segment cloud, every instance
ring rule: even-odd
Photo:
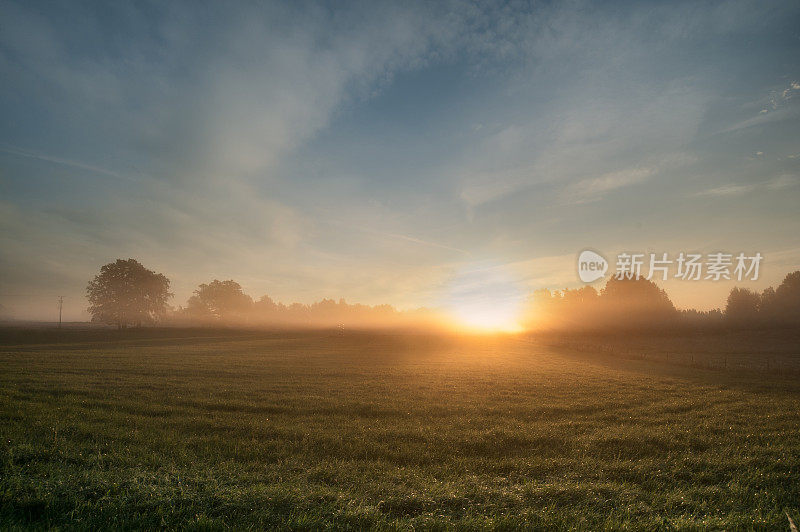
[[[568,188],[567,193],[574,193],[584,187],[589,194],[641,181],[645,167],[676,166],[666,160],[690,160],[694,156],[685,150],[697,133],[709,95],[680,82],[665,84],[644,83],[630,84],[623,78],[613,85],[607,79],[607,66],[600,57],[598,62],[585,70],[581,84],[562,88],[549,99],[546,107],[533,109],[529,115],[521,111],[512,124],[484,136],[480,143],[463,156],[461,164],[449,170],[459,186],[458,195],[470,209],[553,185]],[[540,79],[533,77],[527,90],[539,90]],[[615,56],[614,50],[607,50],[610,62]]]
[[[60,268],[81,283],[102,261],[127,254],[149,259],[174,272],[193,270],[193,279],[203,275],[238,275],[268,269],[264,277],[288,279],[307,269],[295,266],[314,252],[308,247],[320,231],[316,218],[272,191],[288,195],[304,185],[278,171],[286,156],[322,130],[346,106],[372,97],[398,72],[417,68],[446,49],[459,20],[448,22],[423,5],[355,4],[337,9],[276,3],[226,8],[175,3],[147,14],[138,6],[109,6],[96,10],[77,8],[81,16],[60,17],[58,7],[42,12],[31,5],[5,5],[0,44],[0,68],[3,73],[7,106],[21,94],[30,95],[2,131],[6,161],[24,158],[133,184],[87,188],[70,203],[47,195],[47,203],[2,219],[7,255],[4,271],[25,270],[52,242],[55,227],[64,246]],[[23,126],[37,112],[36,135],[28,135]],[[312,268],[303,275],[320,278],[328,274]],[[300,281],[288,281],[289,290]]]
[[[577,254],[579,250],[576,249],[575,253],[556,255],[544,256],[512,262],[505,265],[508,270],[514,273],[514,275],[532,291],[545,288],[552,289],[560,289],[574,286],[579,284],[576,271]]]
[[[64,24],[55,8],[41,15],[35,8],[10,4],[4,10],[4,30],[0,45],[5,70],[13,93],[36,87],[38,105],[47,106],[49,113],[41,117],[55,132],[69,131],[65,145],[34,149],[27,142],[14,142],[21,150],[43,153],[50,157],[80,160],[95,167],[99,149],[119,159],[132,160],[145,172],[167,179],[183,179],[195,183],[236,178],[271,179],[279,160],[328,125],[332,117],[353,99],[366,98],[400,71],[417,68],[447,48],[461,24],[459,17],[442,20],[442,13],[419,5],[400,6],[387,3],[342,6],[334,11],[318,6],[272,3],[226,9],[209,4],[199,9],[192,3],[176,3],[147,13],[139,6],[107,6],[99,10],[82,10],[78,23]],[[118,42],[102,29],[110,23],[120,35]],[[70,157],[61,156],[60,149],[72,151]]]
[[[730,133],[756,126],[762,126],[781,121],[796,119],[799,111],[796,106],[792,105],[792,101],[800,87],[800,83],[793,81],[785,85],[768,89],[767,94],[752,102],[748,102],[744,107],[748,109],[758,109],[757,114],[740,120],[721,129],[716,133]]]
[[[655,173],[655,169],[647,167],[635,167],[621,171],[608,173],[595,178],[586,179],[569,186],[562,194],[567,201],[576,202],[581,202],[597,200],[604,194],[610,191],[620,188],[640,183],[644,181]]]
[[[762,190],[781,190],[796,186],[799,181],[796,175],[781,175],[773,179],[762,183],[738,184],[729,184],[697,192],[693,195],[699,197],[711,197],[740,196]]]
[[[45,154],[32,152],[21,150],[12,146],[0,147],[0,151],[13,155],[33,159],[44,161],[94,173],[101,174],[118,179],[129,179],[132,177],[116,171],[72,160],[56,157],[49,156]]]

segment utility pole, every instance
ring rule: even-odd
[[[65,296],[59,296],[58,304],[59,316],[58,324],[58,328],[61,329],[62,325],[62,318],[63,298]]]

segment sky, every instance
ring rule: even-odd
[[[0,2],[0,305],[6,318],[55,319],[57,296],[64,295],[64,319],[87,320],[85,286],[106,262],[130,257],[171,278],[175,305],[184,304],[198,284],[215,279],[236,279],[251,296],[307,303],[327,298],[408,308],[490,304],[516,299],[539,288],[579,287],[575,258],[584,249],[597,250],[612,262],[618,252],[762,253],[760,279],[736,284],[763,290],[800,266],[800,3],[795,1],[667,2],[153,2]],[[678,307],[722,307],[732,282],[670,280],[663,284]]]

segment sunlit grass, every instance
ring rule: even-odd
[[[0,526],[52,526],[90,528],[228,527],[239,528],[438,528],[535,527],[555,529],[656,528],[734,529],[787,527],[786,510],[796,518],[800,491],[795,474],[800,466],[800,397],[796,383],[775,377],[773,382],[633,361],[590,361],[569,353],[554,352],[528,339],[506,335],[449,338],[415,335],[295,334],[165,338],[1,348]]]

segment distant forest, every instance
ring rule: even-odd
[[[326,299],[312,304],[282,304],[265,295],[254,301],[235,280],[214,280],[200,285],[184,306],[171,307],[168,303],[173,294],[169,291],[170,281],[166,276],[149,270],[134,259],[120,260],[102,267],[100,272],[86,287],[93,321],[124,327],[156,324],[181,326],[316,327],[444,327],[449,323],[443,312],[430,309],[400,311],[389,305],[370,306]],[[576,289],[535,291],[526,301],[521,324],[529,330],[576,330],[664,329],[685,328],[692,329],[789,327],[800,326],[800,270],[787,275],[777,288],[770,287],[760,293],[740,288],[732,288],[724,308],[707,311],[677,310],[665,291],[646,279],[619,279],[612,277],[600,291],[588,286]]]
[[[185,307],[180,307],[169,314],[169,320],[174,323],[187,324],[211,324],[220,323],[236,325],[263,325],[333,327],[342,325],[366,327],[421,326],[438,322],[436,313],[425,308],[411,311],[399,311],[389,304],[373,306],[347,303],[344,299],[326,299],[310,304],[293,303],[288,305],[275,301],[266,295],[256,300],[244,293],[240,285],[232,280],[221,281],[214,280],[207,284],[201,284],[189,299]]]
[[[743,328],[788,327],[800,325],[800,270],[788,274],[777,288],[767,288],[761,293],[737,287],[731,290],[724,308],[705,311],[676,309],[665,291],[652,282],[644,279],[618,279],[613,276],[599,292],[591,286],[557,291],[543,290],[536,291],[529,300],[525,326],[531,329],[579,330],[658,329],[690,328],[705,329],[730,327]]]
[[[315,327],[335,327],[339,326],[376,328],[438,326],[442,324],[439,314],[427,309],[400,311],[389,305],[371,306],[327,299],[311,304],[285,304],[274,301],[266,295],[256,300],[245,293],[239,283],[232,280],[215,280],[199,285],[184,306],[172,307],[167,303],[173,295],[169,290],[170,282],[164,275],[149,270],[134,259],[120,260],[102,266],[100,273],[86,287],[92,321],[114,325],[120,328],[153,324],[172,326]]]

